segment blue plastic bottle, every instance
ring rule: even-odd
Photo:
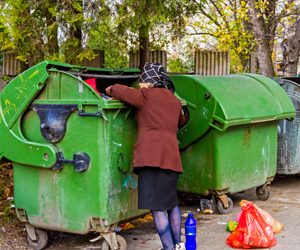
[[[196,221],[194,218],[192,213],[188,213],[188,216],[186,220],[185,225],[186,246],[186,250],[195,250],[197,249],[196,238]]]

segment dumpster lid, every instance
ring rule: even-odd
[[[201,136],[211,127],[223,131],[232,126],[262,122],[277,120],[287,118],[293,118],[295,115],[295,109],[290,99],[283,89],[272,79],[256,74],[243,74],[239,75],[215,76],[195,76],[190,75],[180,76],[172,76],[176,90],[180,97],[186,100],[188,106],[190,106],[190,120],[183,129],[179,132],[179,138],[187,142],[182,145],[195,140]],[[191,133],[190,139],[186,139],[187,133]]]

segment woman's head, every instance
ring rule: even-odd
[[[164,68],[161,64],[157,63],[146,63],[143,68],[143,70],[141,74],[139,79],[139,83],[140,87],[148,87],[146,88],[153,87],[162,87],[167,88],[174,92],[174,87],[172,82],[168,76],[167,75]]]

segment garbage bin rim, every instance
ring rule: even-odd
[[[93,72],[99,72],[116,73],[120,72],[125,73],[130,73],[130,72],[138,74],[140,73],[140,70],[137,68],[105,68],[103,67],[99,68],[95,67],[83,66],[75,65],[67,63],[56,61],[47,60],[40,63],[38,64],[44,64],[48,65],[46,67],[47,69],[51,69],[51,66],[57,66],[71,69],[75,70],[76,69],[81,70],[84,72],[92,71]]]

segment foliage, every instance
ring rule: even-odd
[[[40,1],[8,0],[1,3],[0,19],[4,26],[4,31],[0,34],[1,49],[5,51],[13,51],[18,53],[18,59],[26,62],[30,61],[35,62],[40,60],[49,54],[51,47],[48,42],[51,41],[51,38],[56,35],[56,29],[55,22],[50,22],[55,16],[56,11],[51,12],[52,7],[53,9],[52,1],[48,1],[44,0]]]
[[[104,67],[108,67],[113,68],[128,67],[128,43],[125,35],[118,34],[117,30],[117,26],[113,19],[111,14],[109,9],[106,9],[107,13],[110,13],[110,14],[103,15],[101,22],[100,22],[91,29],[88,45],[90,48],[104,51],[105,59]]]
[[[206,37],[210,36],[215,38],[216,48],[220,50],[230,51],[231,63],[233,73],[234,72],[247,70],[249,54],[252,52],[255,45],[253,41],[253,36],[249,24],[246,4],[244,1],[236,0],[224,0],[226,1],[208,0],[205,1],[193,0],[194,8],[194,15],[192,20],[189,24],[189,35],[200,35]]]
[[[0,34],[0,40],[1,50],[8,52],[16,52],[18,55],[18,59],[28,63],[31,65],[45,59],[57,60],[76,63],[80,62],[86,57],[90,57],[91,51],[87,48],[82,50],[81,35],[81,30],[83,23],[83,12],[81,0],[60,0],[56,1],[46,0],[35,1],[31,0],[27,1],[23,0],[9,0],[0,2],[0,24],[2,24],[3,31]]]
[[[189,71],[188,67],[185,66],[183,61],[178,58],[176,58],[172,57],[174,58],[169,58],[168,61],[168,72],[181,73],[185,73],[189,72]]]
[[[188,13],[189,9],[185,3],[185,1],[171,0],[165,0],[161,1],[155,0],[123,0],[116,4],[116,13],[117,33],[125,37],[128,44],[129,50],[139,50],[140,54],[140,64],[145,58],[150,48],[157,48],[161,49],[172,42],[172,38],[182,36],[184,31],[186,14]]]
[[[47,59],[63,61],[79,64],[84,60],[96,56],[91,50],[103,50],[105,54],[105,67],[127,67],[129,50],[164,49],[171,51],[169,44],[179,44],[183,41],[191,40],[185,46],[193,51],[199,47],[229,51],[231,59],[232,72],[247,71],[249,54],[258,48],[258,37],[254,38],[255,32],[255,26],[249,18],[249,0],[120,0],[116,1],[100,0],[41,0],[37,1],[29,0],[8,0],[0,2],[0,50],[16,52],[20,60],[33,64],[41,60]],[[250,0],[255,3],[258,19],[263,21],[262,32],[264,38],[273,50],[274,40],[290,37],[292,26],[299,14],[299,0],[275,1]],[[187,62],[187,53],[182,57],[175,54],[170,63],[176,68],[189,69],[193,62],[193,57]]]

